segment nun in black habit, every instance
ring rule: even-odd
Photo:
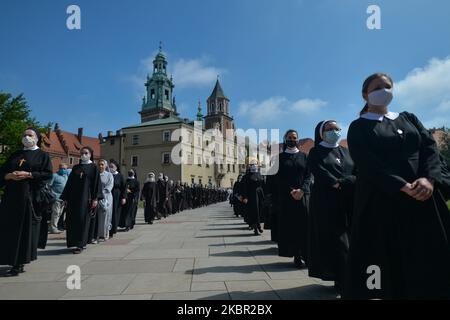
[[[80,254],[86,247],[90,236],[89,232],[91,223],[95,223],[95,219],[92,218],[95,214],[98,203],[103,197],[102,189],[101,185],[99,168],[93,161],[94,157],[93,150],[89,147],[83,147],[80,151],[80,163],[74,166],[70,174],[66,185],[60,198],[64,201],[67,210],[66,221],[67,230],[66,237],[68,249],[74,247],[73,254]]]
[[[308,268],[309,276],[319,278],[325,281],[335,281],[335,287],[340,293],[344,278],[349,246],[349,237],[350,219],[353,208],[354,184],[355,180],[354,171],[354,164],[347,149],[339,145],[339,141],[341,129],[333,119],[318,123],[315,130],[315,146],[310,151],[308,157],[308,166],[315,179],[311,189],[308,238],[309,249],[308,256]]]
[[[0,168],[0,187],[6,187],[0,205],[0,265],[8,265],[13,266],[5,276],[16,276],[24,271],[24,266],[37,258],[37,249],[42,216],[42,203],[38,200],[40,191],[52,177],[52,166],[49,155],[40,149],[41,137],[38,131],[34,129],[28,129],[23,133],[22,141],[24,148],[13,153]]]
[[[117,162],[112,159],[109,164],[110,171],[113,175],[114,179],[114,186],[112,191],[113,201],[113,210],[112,217],[110,235],[111,239],[115,233],[116,235],[122,208],[126,203],[126,184],[125,180],[123,176],[119,170],[119,166]]]
[[[230,197],[233,205],[233,211],[236,217],[242,216],[243,205],[240,199],[240,187],[243,175],[240,174],[237,178],[237,182],[234,182],[232,193]]]
[[[119,227],[124,228],[126,232],[133,228],[134,228],[134,219],[138,204],[140,189],[140,185],[135,176],[134,170],[130,169],[128,172],[128,177],[126,181],[126,193],[127,195],[126,202],[121,211],[121,215],[119,223]]]
[[[258,169],[257,161],[255,160],[249,162],[249,168],[248,172],[244,175],[240,184],[241,197],[241,201],[245,204],[247,221],[246,221],[253,230],[255,235],[258,235],[264,231],[261,226],[263,209],[264,199],[263,182],[263,178]]]
[[[145,200],[145,207],[144,212],[145,222],[149,224],[153,224],[153,222],[157,214],[157,206],[159,198],[158,197],[158,191],[156,183],[155,174],[152,172],[150,172],[144,184],[141,194],[141,200]]]
[[[384,74],[374,74],[365,81],[362,90],[364,99],[368,102],[359,119],[353,121],[349,128],[348,139],[350,154],[358,169],[356,181],[355,204],[352,221],[347,281],[344,287],[344,298],[359,299],[425,299],[450,298],[450,213],[439,191],[441,180],[441,167],[436,142],[414,114],[389,112],[387,108],[393,97],[393,83],[391,78]]]
[[[309,198],[311,179],[311,175],[307,166],[307,156],[297,148],[298,142],[298,133],[294,130],[288,130],[284,137],[284,143],[285,149],[278,157],[279,168],[274,181],[275,184],[273,198],[275,207],[277,208],[277,225],[278,229],[277,236],[279,256],[286,257],[294,257],[294,262],[298,268],[304,267],[307,257],[307,218],[309,206]]]

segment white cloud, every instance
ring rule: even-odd
[[[311,115],[319,111],[328,104],[327,102],[317,99],[301,99],[293,102],[288,100],[286,97],[279,96],[275,96],[259,102],[255,101],[247,101],[240,103],[238,113],[239,116],[246,117],[252,125],[260,125],[272,123],[287,119],[292,120],[292,117],[301,116],[306,116]]]
[[[425,67],[416,68],[409,73],[404,79],[397,83],[394,89],[394,94],[400,107],[405,110],[418,113],[422,117],[422,121],[426,124],[440,123],[443,121],[437,121],[444,117],[448,119],[447,114],[450,109],[450,56],[444,59],[432,58]]]
[[[227,70],[219,68],[212,66],[207,66],[208,59],[204,58],[198,59],[192,59],[190,60],[180,59],[174,63],[173,68],[173,76],[177,86],[181,87],[198,86],[211,86],[211,84],[215,82],[219,74],[223,75]]]
[[[307,114],[312,114],[319,111],[321,108],[327,105],[327,102],[317,99],[312,100],[310,99],[302,99],[293,103],[291,107],[290,106],[291,111],[295,112],[299,112]]]

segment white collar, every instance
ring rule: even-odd
[[[393,112],[388,112],[387,114],[383,115],[371,112],[368,112],[364,114],[359,117],[369,120],[372,120],[382,122],[385,117],[391,120],[394,120],[398,118],[399,117],[399,113]]]
[[[28,147],[24,147],[24,149],[22,150],[29,151],[34,151],[40,148],[36,145],[35,146],[27,148]]]
[[[116,172],[111,172],[113,175],[117,175],[118,173],[118,171],[114,171]]]
[[[326,142],[326,141],[322,141],[318,144],[326,148],[337,148],[339,145],[338,141],[336,144],[331,144]]]
[[[294,154],[299,152],[299,149],[296,147],[292,149],[288,148],[286,148],[284,152],[288,153],[289,154]]]
[[[84,161],[82,159],[81,164],[91,164],[92,162],[92,160]]]

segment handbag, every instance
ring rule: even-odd
[[[47,208],[52,206],[56,201],[56,197],[52,191],[49,184],[45,183],[39,188],[38,189],[36,195],[36,201],[40,208]]]

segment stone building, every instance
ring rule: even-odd
[[[119,162],[121,171],[125,173],[132,168],[137,172],[138,179],[142,181],[148,172],[154,172],[157,176],[160,172],[168,176],[169,180],[223,187],[231,187],[239,174],[245,167],[236,163],[235,132],[234,121],[230,114],[230,100],[226,97],[218,79],[210,96],[207,100],[207,115],[203,117],[200,101],[198,106],[196,122],[179,116],[173,94],[174,86],[173,80],[167,76],[167,59],[161,48],[153,61],[153,73],[151,77],[147,75],[146,88],[146,95],[143,99],[142,106],[140,111],[141,123],[124,127],[114,132],[110,131],[105,137],[100,134],[102,156],[108,160],[113,159]],[[225,133],[223,138],[216,134],[209,135],[209,139],[204,135],[214,129]],[[212,162],[212,158],[220,158],[221,162]],[[228,129],[228,135],[224,132]]]
[[[60,163],[66,163],[71,168],[80,162],[80,149],[85,146],[88,146],[92,148],[94,152],[94,160],[97,161],[101,158],[100,143],[99,139],[96,137],[88,137],[83,134],[83,128],[79,128],[76,134],[67,131],[63,131],[60,127],[58,123],[56,123],[54,129],[49,128],[46,133],[43,134],[43,150],[49,153],[52,162],[53,170],[57,171]]]

